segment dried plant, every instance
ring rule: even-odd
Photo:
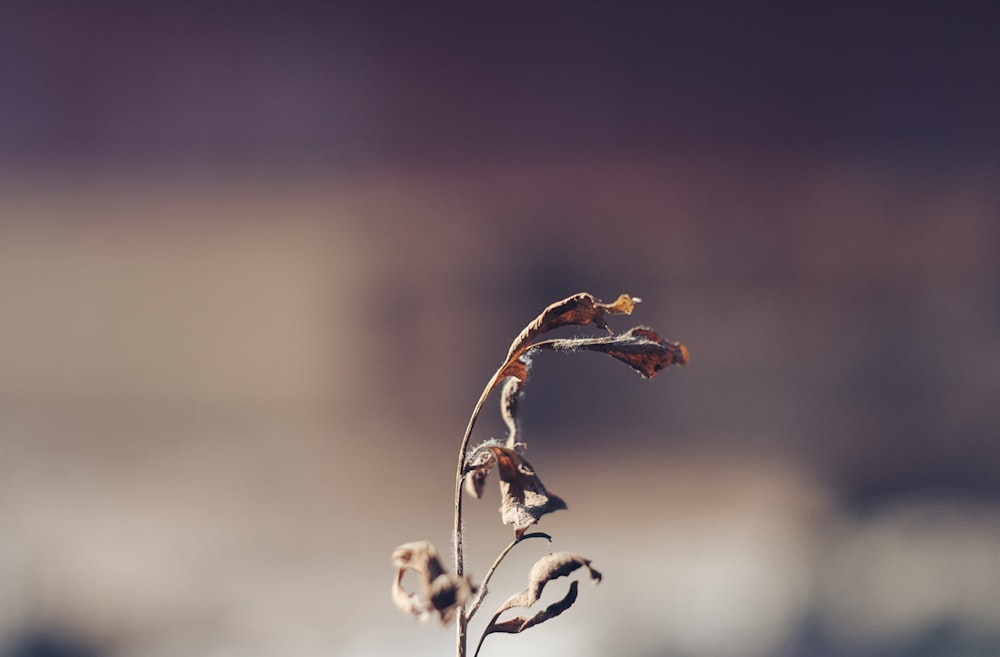
[[[630,314],[640,299],[622,294],[613,304],[600,303],[589,293],[579,293],[550,305],[515,337],[504,361],[487,384],[473,410],[461,442],[455,479],[454,540],[454,571],[446,572],[434,547],[424,540],[398,546],[392,556],[397,572],[393,585],[393,600],[399,608],[424,620],[435,617],[445,624],[457,620],[457,657],[466,656],[468,623],[484,602],[490,578],[510,551],[521,542],[531,538],[553,539],[543,532],[524,533],[547,513],[566,508],[566,502],[546,489],[533,467],[521,456],[525,445],[519,438],[516,414],[518,401],[531,366],[531,355],[540,351],[595,351],[611,356],[637,371],[644,378],[651,378],[669,365],[688,363],[688,351],[682,344],[666,341],[649,328],[639,326],[615,335],[605,322],[605,315]],[[560,615],[576,602],[578,581],[572,581],[565,596],[541,610],[501,621],[500,616],[514,607],[533,608],[548,582],[583,569],[596,584],[602,577],[585,558],[564,551],[544,555],[530,570],[528,587],[508,598],[495,612],[478,641],[476,656],[486,637],[494,633],[518,633]],[[490,471],[497,470],[502,503],[500,510],[502,523],[514,526],[514,539],[498,555],[477,588],[465,573],[463,522],[463,489],[476,498],[481,497]],[[470,450],[469,445],[473,429],[485,403],[502,381],[501,414],[509,433],[504,441],[491,439]],[[593,324],[609,333],[605,336],[537,340],[541,335],[563,326],[585,326]],[[420,582],[419,592],[409,593],[403,587],[403,576],[411,570]]]

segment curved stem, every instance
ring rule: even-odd
[[[487,593],[487,588],[489,581],[505,557],[516,545],[525,540],[532,538],[545,538],[551,543],[552,537],[546,533],[540,532],[527,534],[513,540],[498,556],[485,575],[479,590],[466,615],[466,619],[469,620],[474,616]]]
[[[488,635],[485,630],[480,637],[475,650],[473,657],[478,657],[481,648],[485,640]],[[488,628],[496,622],[502,612],[495,613],[487,627]]]
[[[457,577],[462,577],[464,573],[464,540],[462,522],[462,490],[465,473],[466,459],[466,454],[475,423],[487,399],[495,388],[501,378],[507,363],[504,363],[491,378],[484,389],[472,412],[459,449],[455,481],[455,499],[453,533],[454,557],[454,571]],[[466,615],[464,606],[459,606],[457,617],[456,657],[465,657],[466,653],[468,615]]]

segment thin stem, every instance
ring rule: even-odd
[[[473,429],[476,421],[487,399],[498,383],[507,364],[503,364],[491,378],[483,391],[472,412],[459,449],[455,483],[455,505],[453,531],[454,555],[454,570],[457,577],[461,578],[464,574],[464,541],[462,521],[462,491],[466,462],[466,454]],[[456,651],[457,657],[465,657],[466,653],[468,619],[464,605],[457,609]]]
[[[485,630],[480,637],[475,650],[473,657],[478,657],[481,648],[488,634]],[[487,629],[497,621],[502,612],[497,612],[491,619],[489,624],[487,625]]]
[[[506,556],[516,545],[525,540],[533,538],[545,538],[551,543],[553,537],[542,532],[534,532],[536,533],[527,534],[513,540],[498,556],[485,575],[479,590],[466,615],[466,619],[470,620],[476,613],[487,593],[487,588],[489,581],[500,564]]]

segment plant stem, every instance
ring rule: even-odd
[[[477,644],[473,657],[478,657],[480,651],[485,639],[487,635],[484,633],[480,638]],[[491,621],[491,622],[495,622],[500,615],[495,615]]]
[[[483,644],[485,640],[486,636],[488,636],[487,632],[492,625],[497,621],[500,616],[502,612],[497,612],[491,619],[489,624],[487,626],[487,631],[484,631],[480,637],[475,650],[473,657],[478,657],[480,651]]]
[[[464,446],[460,453],[458,471],[456,478],[455,509],[453,537],[454,541],[454,569],[457,577],[461,578],[464,573],[464,552],[462,520],[462,487],[465,456]],[[468,622],[465,612],[464,605],[460,605],[457,610],[457,640],[456,653],[457,657],[465,657],[466,653],[467,629]],[[467,439],[463,441],[463,446],[467,443]],[[471,432],[471,421],[468,432]]]
[[[462,491],[465,472],[467,450],[475,423],[487,399],[498,383],[507,364],[506,361],[490,379],[477,402],[470,417],[459,449],[455,483],[455,499],[453,532],[454,554],[454,570],[457,577],[461,578],[464,574],[464,541],[462,521]],[[466,653],[468,618],[465,613],[465,605],[457,608],[456,653],[457,657],[465,657]]]
[[[482,582],[478,593],[470,606],[470,608],[466,615],[466,619],[469,620],[474,616],[480,606],[488,591],[487,588],[489,581],[494,573],[508,553],[518,544],[523,541],[532,538],[545,538],[551,543],[553,537],[542,532],[534,532],[536,533],[527,534],[513,540],[498,556],[487,572]]]

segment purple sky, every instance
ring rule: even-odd
[[[324,3],[215,3],[211,9],[197,4],[63,3],[63,8],[8,2],[0,29],[0,154],[5,163],[157,164],[195,161],[221,164],[302,161],[339,165],[413,158],[473,159],[578,153],[655,155],[670,149],[824,154],[912,160],[943,165],[996,160],[1000,151],[1000,7],[994,3],[893,3],[874,8],[865,3],[807,8],[798,4],[689,3],[588,6],[569,3],[520,9],[395,3],[378,8]]]

